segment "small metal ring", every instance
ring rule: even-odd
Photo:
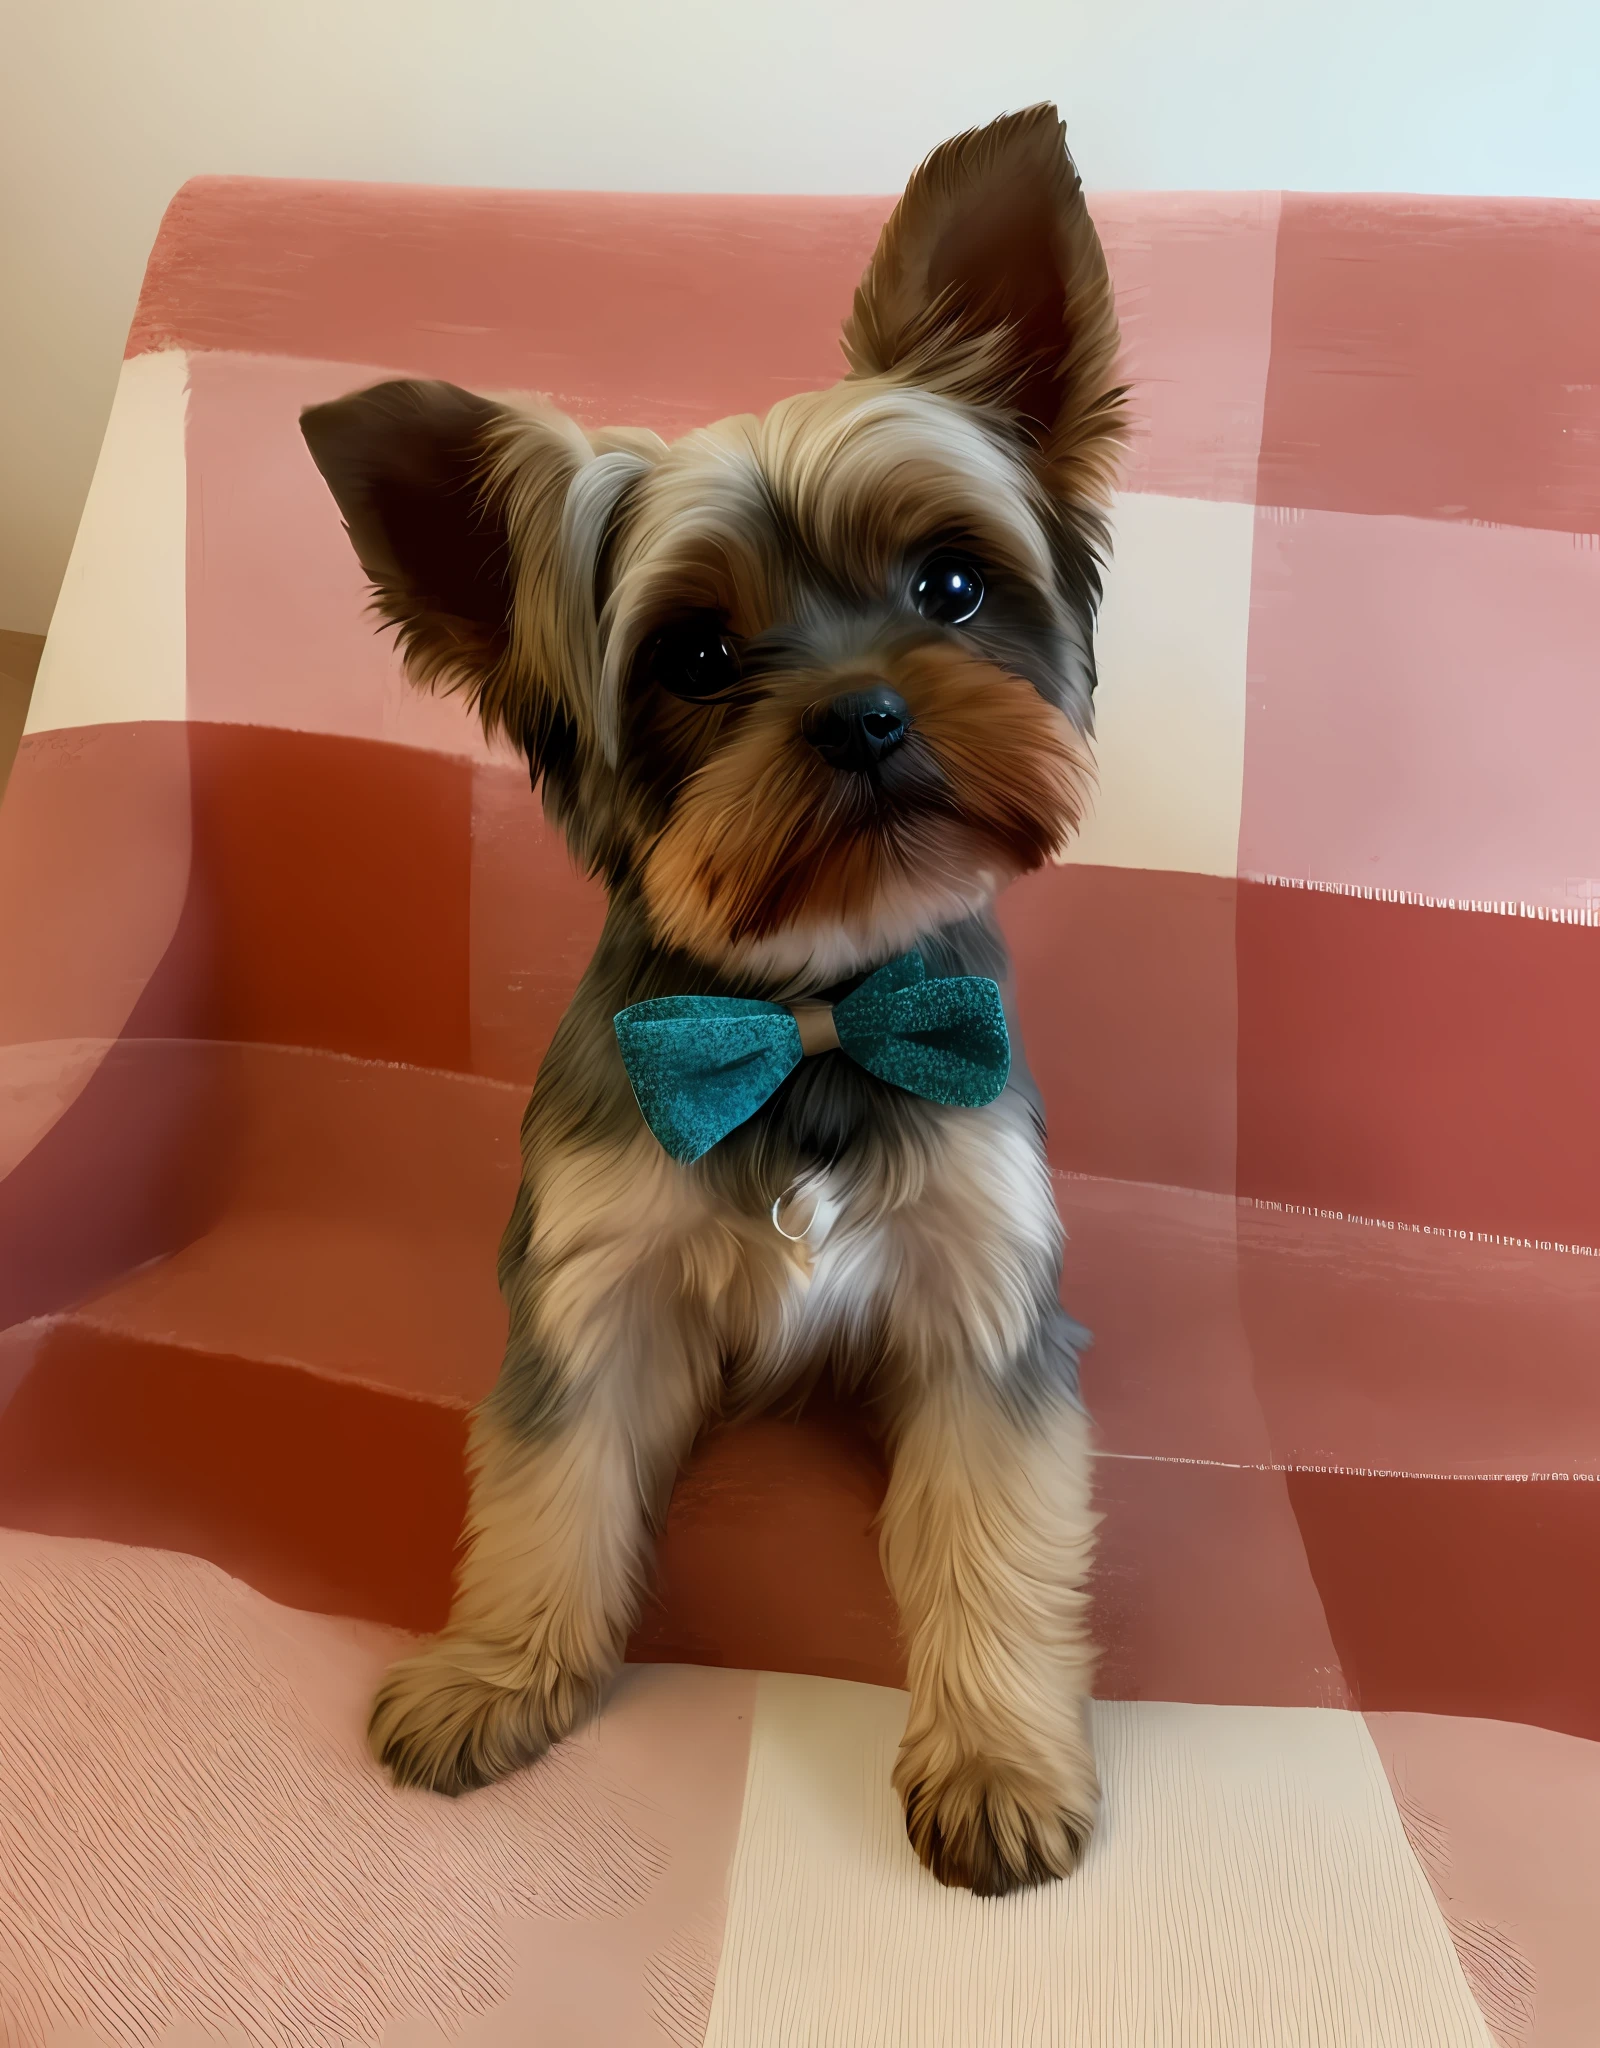
[[[775,1229],[786,1241],[798,1243],[805,1241],[809,1233],[810,1223],[809,1219],[806,1229],[797,1234],[793,1234],[784,1230],[778,1220],[778,1212],[794,1189],[790,1189],[775,1199],[771,1211],[771,1220]]]

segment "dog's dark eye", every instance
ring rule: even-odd
[[[704,616],[682,620],[662,630],[653,640],[647,657],[650,676],[660,687],[689,702],[710,701],[729,692],[740,680],[741,666],[738,646],[720,619]]]
[[[965,623],[977,613],[984,599],[984,582],[975,564],[961,556],[946,554],[935,557],[919,571],[912,584],[912,599],[923,618],[942,625],[951,626]]]

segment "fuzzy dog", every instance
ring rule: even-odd
[[[446,1632],[388,1675],[372,1712],[371,1744],[398,1780],[457,1794],[529,1762],[594,1711],[630,1637],[656,1526],[683,1458],[707,1420],[793,1397],[824,1372],[874,1404],[891,1458],[881,1551],[907,1642],[911,1709],[894,1776],[915,1850],[942,1881],[994,1894],[1071,1872],[1093,1827],[1098,1787],[1084,1711],[1092,1669],[1084,1590],[1094,1524],[1074,1328],[1058,1303],[1061,1246],[1036,1092],[1018,1054],[993,899],[1006,882],[1059,853],[1079,819],[1088,762],[1103,518],[1123,426],[1115,314],[1105,264],[1054,107],[1040,106],[943,145],[916,174],[883,234],[843,332],[849,372],[837,385],[664,442],[637,429],[588,433],[554,412],[497,403],[442,384],[390,383],[308,412],[301,424],[415,682],[463,690],[487,729],[525,752],[549,813],[610,897],[602,940],[546,1057],[523,1126],[523,1179],[499,1258],[510,1332],[502,1377],[474,1420],[468,1543]]]

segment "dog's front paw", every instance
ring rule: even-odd
[[[369,1720],[368,1739],[372,1752],[399,1785],[418,1786],[454,1796],[496,1780],[536,1760],[594,1708],[601,1688],[599,1679],[583,1680],[554,1668],[535,1666],[530,1681],[478,1646],[446,1637],[391,1668],[378,1691]]]
[[[1082,1859],[1095,1823],[1099,1793],[1093,1763],[1086,1755],[1072,1756],[1059,1770],[961,1755],[936,1762],[922,1746],[903,1748],[894,1776],[905,1805],[908,1837],[920,1859],[941,1883],[983,1896],[998,1896],[1070,1875]]]

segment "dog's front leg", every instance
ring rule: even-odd
[[[997,1387],[981,1367],[953,1363],[950,1373],[915,1382],[902,1393],[884,1521],[883,1559],[906,1636],[911,1707],[894,1775],[914,1849],[941,1881],[993,1895],[1071,1873],[1083,1853],[1096,1816],[1098,1788],[1086,1711],[1093,1666],[1084,1587],[1092,1548],[1087,1423],[1076,1403],[1044,1387]]]
[[[891,1475],[883,1516],[883,1559],[906,1639],[911,1706],[894,1776],[915,1850],[940,1880],[992,1895],[1070,1873],[1081,1856],[1096,1816],[1098,1791],[1087,1711],[1093,1664],[1085,1586],[1094,1540],[1088,1426],[1077,1398],[1076,1331],[1057,1305],[1061,1236],[1039,1135],[1026,1108],[1009,1094],[989,1109],[950,1118],[921,1197],[892,1217],[883,1249],[892,1289],[880,1393],[889,1425]]]
[[[681,1291],[681,1265],[671,1233],[660,1228],[675,1191],[656,1187],[666,1163],[639,1148],[643,1161],[581,1153],[545,1174],[537,1196],[518,1203],[528,1235],[504,1260],[512,1328],[500,1381],[473,1421],[472,1486],[464,1555],[448,1627],[430,1645],[389,1672],[374,1703],[369,1732],[372,1749],[398,1781],[454,1794],[485,1783],[535,1759],[593,1711],[620,1662],[637,1610],[652,1529],[710,1399],[715,1360],[711,1345],[696,1343],[696,1318]]]

